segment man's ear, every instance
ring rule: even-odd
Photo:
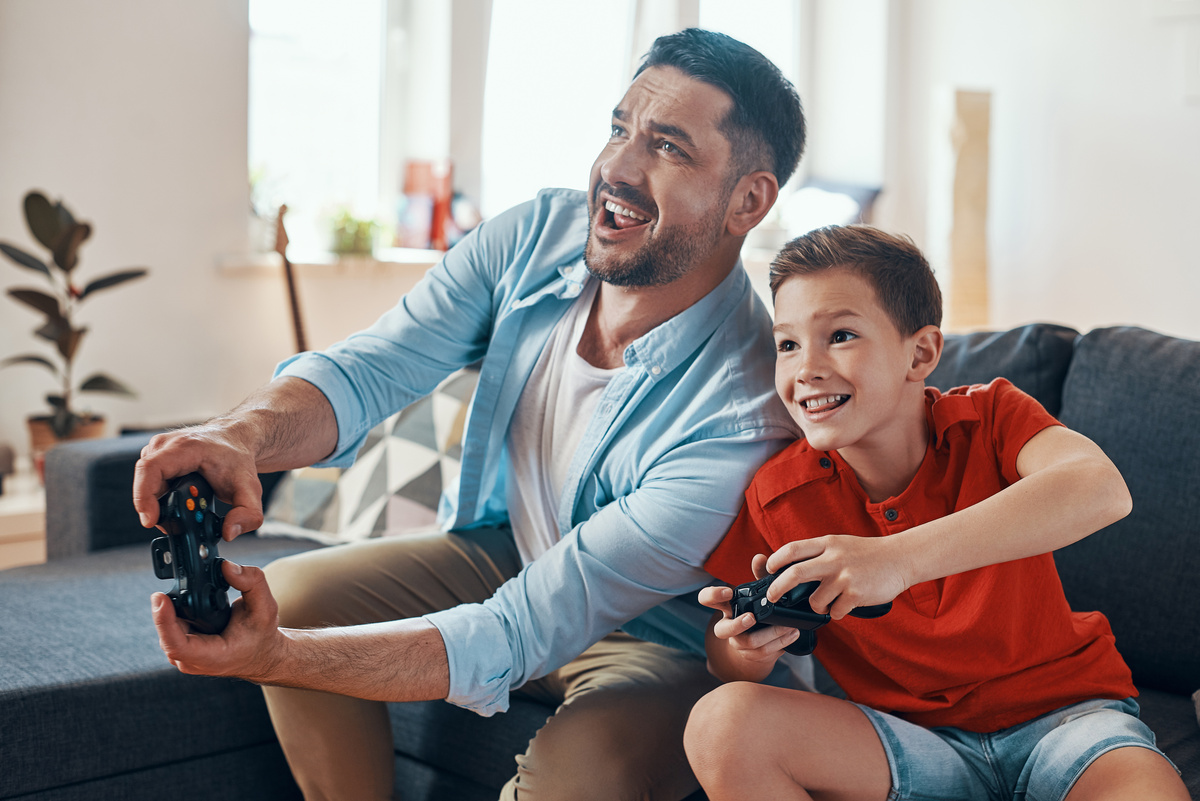
[[[908,380],[913,381],[924,381],[938,365],[944,346],[944,336],[939,326],[929,325],[920,329],[911,337],[912,349],[912,360],[908,373]]]
[[[762,220],[774,204],[778,196],[779,188],[776,177],[770,171],[756,171],[743,176],[738,182],[731,196],[727,217],[727,229],[730,234],[737,237],[745,236]]]

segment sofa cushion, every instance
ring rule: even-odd
[[[129,546],[0,572],[0,650],[4,655],[0,676],[0,717],[3,721],[0,751],[0,799],[113,777],[216,756],[231,750],[266,748],[278,769],[283,763],[259,688],[246,682],[184,675],[171,666],[159,648],[150,613],[150,595],[173,586],[154,577],[148,544]],[[282,555],[314,547],[309,543],[245,536],[222,546],[222,555],[250,564],[262,565]],[[291,783],[286,768],[274,780]]]
[[[927,383],[942,390],[964,385],[985,384],[998,377],[1005,377],[1018,387],[1035,398],[1053,415],[1057,416],[1061,407],[1061,391],[1078,333],[1073,328],[1047,323],[1036,323],[1001,332],[982,332],[947,336],[942,358]]]
[[[456,479],[460,466],[462,437],[469,403],[479,376],[475,369],[465,369],[452,374],[431,394],[396,413],[372,430],[349,468],[303,468],[284,473],[267,507],[260,535],[302,537],[328,544],[404,534],[434,526],[442,489]]]
[[[1119,468],[1133,497],[1134,514],[1054,555],[1069,599],[1076,609],[1101,611],[1110,619],[1117,643],[1139,684],[1189,695],[1200,686],[1200,594],[1195,586],[1200,568],[1200,342],[1172,338],[1138,327],[1096,329],[1080,339],[1063,389],[1062,423],[1096,441]]]

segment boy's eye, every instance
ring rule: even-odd
[[[832,337],[832,343],[845,343],[857,338],[858,336],[848,331],[836,331]]]
[[[794,341],[784,340],[777,343],[777,348],[778,352],[789,352],[794,350],[798,347]]]

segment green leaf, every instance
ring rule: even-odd
[[[63,232],[54,249],[54,262],[65,272],[70,273],[78,264],[77,249],[91,234],[91,226],[86,223],[74,223]]]
[[[93,292],[111,287],[146,275],[148,270],[144,268],[135,268],[111,274],[94,280],[87,284],[80,294],[77,300],[81,300]]]
[[[59,351],[68,364],[72,362],[76,351],[84,335],[88,330],[87,326],[77,329],[69,329],[68,335],[59,338],[57,342]]]
[[[60,306],[57,298],[37,290],[27,289],[9,289],[8,294],[15,299],[42,312],[52,318],[58,318],[62,317]]]
[[[43,326],[35,331],[35,335],[54,343],[57,343],[70,332],[70,328],[65,318],[59,317],[49,319]]]
[[[63,396],[51,394],[44,397],[46,401],[53,409],[66,409],[66,400]]]
[[[57,375],[59,371],[57,366],[46,358],[35,355],[21,355],[7,358],[0,362],[0,368],[23,363],[33,363],[45,366]]]
[[[0,252],[2,252],[12,260],[18,264],[25,267],[42,273],[49,277],[51,276],[50,270],[45,263],[33,256],[20,249],[6,243],[0,243]]]
[[[104,374],[98,373],[91,376],[79,387],[80,391],[88,391],[105,392],[133,397],[136,397],[135,393],[125,385],[118,381]]]
[[[31,191],[24,197],[24,208],[26,221],[31,232],[38,241],[48,249],[53,250],[64,229],[64,224],[58,210],[41,192]]]

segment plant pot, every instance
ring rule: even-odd
[[[61,442],[66,441],[99,438],[104,437],[105,427],[105,419],[101,416],[85,417],[65,438],[58,438],[51,425],[49,416],[35,416],[27,419],[31,440],[31,458],[40,480],[44,480],[44,463],[46,451]]]

